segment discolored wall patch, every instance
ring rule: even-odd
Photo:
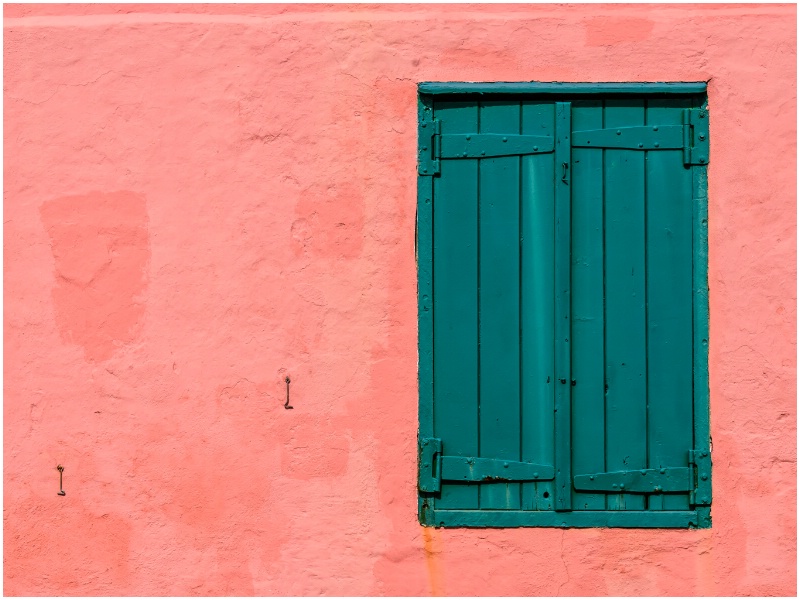
[[[624,43],[640,42],[649,39],[656,23],[648,18],[626,17],[616,17],[602,16],[589,19],[586,28],[586,42],[588,46],[612,46]]]
[[[110,193],[92,192],[84,195],[66,196],[45,203],[40,209],[42,221],[49,236],[55,266],[53,296],[55,319],[63,341],[83,346],[86,360],[96,362],[108,359],[121,347],[134,341],[141,332],[150,252],[147,209],[144,197],[128,191]]]

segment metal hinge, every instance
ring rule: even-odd
[[[604,149],[619,149],[649,151],[684,149],[684,125],[649,125],[647,126],[635,126],[573,131],[571,143],[573,147]]]
[[[441,487],[441,455],[442,445],[440,439],[432,438],[420,439],[419,447],[418,486],[420,491],[425,492],[438,492]]]
[[[437,119],[422,119],[419,130],[419,155],[418,174],[424,176],[440,174],[440,159],[477,159],[550,153],[554,151],[554,137],[545,136],[510,134],[481,134],[477,133],[441,134],[441,123]]]
[[[706,165],[709,161],[709,121],[707,109],[683,109],[683,140],[684,166],[697,165]]]
[[[695,506],[710,506],[712,498],[711,475],[711,458],[709,450],[691,450],[689,453],[689,463],[694,467],[695,477],[695,484],[693,490],[690,491],[690,505]]]
[[[682,125],[656,125],[621,127],[574,131],[572,135],[572,146],[584,148],[641,150],[639,151],[683,150],[683,161],[685,166],[709,164],[709,140],[708,111],[704,109],[682,109]]]
[[[711,460],[709,451],[690,450],[688,454],[689,467],[668,467],[610,472],[579,475],[574,477],[574,487],[576,491],[633,494],[689,493],[691,506],[706,506],[711,504],[711,491],[710,474]]]
[[[432,176],[440,173],[439,154],[440,156],[439,148],[441,124],[437,119],[423,117],[419,125],[419,150],[418,171],[419,175],[426,176]]]
[[[692,469],[685,467],[630,470],[580,475],[574,476],[574,488],[579,491],[596,491],[608,493],[640,493],[647,494],[671,492],[688,492],[694,489]]]
[[[543,136],[512,134],[488,134],[468,133],[466,134],[452,134],[440,135],[440,141],[436,146],[439,152],[438,158],[453,159],[473,159],[528,155],[549,153],[554,151],[554,138],[550,136]]]
[[[442,441],[437,438],[425,438],[420,440],[419,451],[419,472],[418,487],[421,492],[440,492],[442,481],[452,481],[482,483],[533,481],[546,481],[554,479],[554,467],[519,461],[465,456],[442,456]]]

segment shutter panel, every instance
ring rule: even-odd
[[[442,146],[439,161],[440,174],[434,180],[433,222],[434,356],[434,438],[441,441],[441,495],[436,508],[469,509],[551,510],[553,505],[553,399],[554,231],[553,138],[555,115],[553,102],[488,101],[484,102],[436,102],[434,112],[443,139],[470,139],[470,151],[464,156]],[[521,154],[502,156],[496,149],[498,137],[518,148]],[[536,151],[527,151],[517,143],[519,139],[536,141]]]
[[[615,493],[610,485],[588,485],[587,474],[620,473],[666,468],[688,469],[688,451],[693,447],[692,386],[692,171],[684,167],[682,146],[663,143],[654,151],[653,139],[641,149],[617,147],[589,148],[582,139],[580,148],[574,148],[573,231],[573,374],[577,384],[573,392],[573,459],[576,478],[575,509],[641,510],[689,510],[689,489],[668,494]],[[639,127],[644,131],[669,132],[680,126],[689,101],[617,99],[576,105],[574,129],[613,133]],[[613,480],[624,485],[625,476],[621,474]],[[662,492],[670,488],[664,484],[658,486]],[[592,135],[598,142],[605,136]],[[640,478],[650,480],[649,473]]]

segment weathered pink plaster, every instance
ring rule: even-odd
[[[746,595],[796,595],[796,8],[791,5],[8,5],[4,6],[4,592],[13,595],[363,595]],[[424,81],[709,81],[712,153],[709,174],[710,383],[714,468],[713,529],[697,531],[589,529],[433,530],[416,521],[417,339],[415,251],[416,83]],[[59,498],[57,464],[63,464],[66,496]],[[286,374],[291,377],[291,410],[284,410]]]

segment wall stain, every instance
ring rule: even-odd
[[[438,532],[435,528],[427,527],[422,527],[426,565],[428,573],[430,593],[431,596],[444,596],[442,581],[442,575],[440,559],[438,555],[441,554],[441,539]]]
[[[16,513],[19,518],[9,519],[4,522],[5,539],[4,552],[16,559],[5,565],[4,582],[4,593],[10,595],[27,595],[32,590],[38,595],[80,595],[87,581],[98,595],[113,595],[131,586],[132,574],[130,566],[133,523],[130,515],[111,512],[102,512],[85,504],[77,493],[59,504],[53,503],[48,497],[26,496],[23,510]],[[58,559],[48,560],[46,568],[42,568],[42,553],[53,548],[60,548],[62,553]]]
[[[608,17],[604,16],[590,19],[587,24],[586,31],[587,46],[609,46],[629,42],[639,42],[649,39],[655,25],[654,21],[645,18],[623,17]]]
[[[332,256],[341,259],[350,260],[358,258],[362,253],[365,235],[364,193],[360,186],[348,181],[323,185],[314,185],[298,201],[296,210],[297,216],[292,225],[292,236],[295,242],[294,247],[296,257],[308,251],[314,258],[328,258]]]
[[[93,362],[103,361],[109,358],[121,347],[134,341],[141,334],[150,252],[148,218],[145,198],[128,190],[110,193],[92,192],[84,195],[66,196],[44,203],[40,210],[42,221],[49,236],[55,266],[53,296],[55,319],[63,340],[83,347],[86,360]]]

